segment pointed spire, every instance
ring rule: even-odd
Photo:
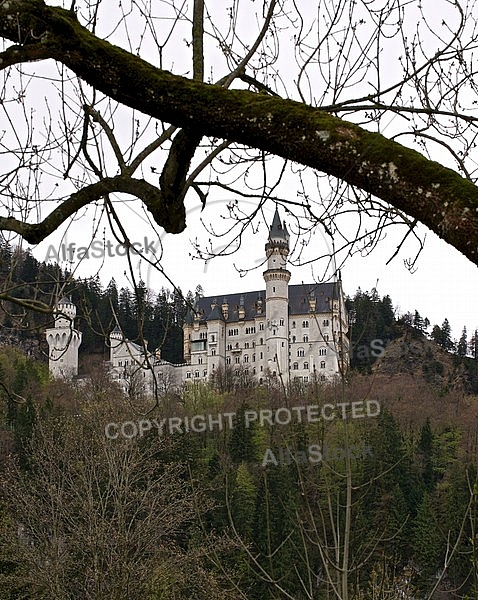
[[[277,204],[275,210],[275,211],[272,223],[269,232],[269,239],[271,240],[275,238],[286,239],[287,231],[283,226],[280,219]]]

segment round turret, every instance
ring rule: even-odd
[[[76,317],[76,313],[77,313],[75,304],[73,304],[69,298],[63,297],[56,305],[54,310],[55,314],[55,320],[63,318],[64,319],[72,320]]]
[[[63,297],[55,306],[54,311],[55,327],[48,328],[45,333],[49,349],[49,365],[50,373],[55,377],[69,378],[77,375],[78,371],[78,350],[82,340],[82,333],[75,329],[74,322],[76,315],[76,307],[69,298]]]

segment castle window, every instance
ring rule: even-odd
[[[204,370],[203,373],[203,377],[206,377],[207,375],[207,370]]]
[[[292,343],[295,343],[296,341],[296,336],[292,336]]]
[[[284,319],[280,319],[279,325],[282,326],[284,326]]]
[[[298,363],[296,362],[294,363],[293,364],[293,370],[298,370]]]
[[[309,339],[308,335],[304,335],[303,338],[303,342],[306,343],[310,340]]]
[[[329,335],[325,334],[327,335],[324,335],[324,339],[325,341],[329,341]]]
[[[260,366],[260,370],[262,373],[263,369],[263,366]]]
[[[253,368],[253,375],[256,375],[256,370],[257,369]]]
[[[326,378],[323,374],[321,377],[320,375],[320,380],[323,381],[327,380],[326,379]]]
[[[304,357],[304,350],[303,348],[299,348],[297,351],[297,356],[300,357]]]
[[[282,347],[284,347],[285,343],[286,342],[282,341],[281,346]]]
[[[232,344],[227,344],[227,350],[230,351],[232,350]]]
[[[198,359],[198,364],[201,365],[203,364],[203,359],[204,358],[200,357]]]
[[[250,348],[249,347],[249,342],[245,342],[244,347],[246,349]]]
[[[212,334],[211,337],[211,342],[215,342],[216,341],[216,337],[215,334]]]
[[[214,356],[216,355],[216,348],[212,348],[211,351],[211,355]]]
[[[323,369],[325,369],[326,364],[325,361],[322,361],[320,364],[320,368]]]
[[[249,362],[249,357],[246,353],[246,355],[244,355],[244,362],[247,363]]]
[[[203,340],[201,339],[206,339],[207,337],[207,333],[205,332],[200,332],[200,339]]]
[[[260,338],[259,343],[261,345],[263,345],[264,341],[263,343],[263,338]]]
[[[191,378],[191,372],[187,372],[186,374],[186,378],[189,379]]]
[[[309,368],[309,364],[308,362],[304,362],[304,370],[308,370]]]
[[[307,383],[309,378],[307,377],[309,376],[304,376],[304,382]]]
[[[226,357],[226,364],[229,364],[227,365],[231,364],[231,357]]]
[[[309,326],[309,321],[303,321],[302,323],[302,327],[304,328],[308,328]]]
[[[262,322],[260,323],[259,324],[259,330],[262,331],[264,330],[264,323]]]
[[[236,357],[235,358],[235,363],[238,364],[239,364],[240,360],[240,357],[238,356]]]
[[[255,362],[256,358],[256,356],[254,353],[252,356],[252,362]]]
[[[195,378],[199,378],[199,371],[195,371]]]
[[[326,348],[320,348],[319,351],[319,355],[321,356],[325,356],[326,354]]]
[[[239,344],[240,343],[236,342],[235,347],[235,349],[239,349]]]
[[[229,329],[228,331],[228,335],[230,336],[234,336],[239,334],[239,329],[237,328],[233,328],[235,329]]]
[[[323,326],[325,327],[329,326],[329,321],[328,319],[324,319],[323,322]]]
[[[276,290],[275,285],[273,288],[273,291],[275,294]]]
[[[118,365],[120,366],[118,367],[122,367],[122,361],[119,361]]]
[[[254,327],[246,327],[245,329],[245,333],[248,334],[252,334],[256,333],[256,328]]]
[[[295,328],[296,326],[296,322],[294,321],[292,321],[292,328]]]
[[[260,359],[263,359],[263,352],[260,352]]]

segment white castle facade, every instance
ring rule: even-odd
[[[349,365],[348,321],[341,280],[331,283],[289,285],[291,274],[287,268],[287,257],[289,253],[289,234],[276,209],[266,245],[267,269],[264,273],[265,290],[210,297],[197,297],[193,308],[187,314],[184,326],[184,364],[175,365],[161,359],[159,354],[145,353],[144,348],[125,339],[118,327],[110,335],[110,363],[114,376],[126,388],[144,385],[151,392],[156,388],[178,387],[186,382],[207,381],[216,374],[229,371],[233,377],[251,377],[260,384],[271,378],[277,378],[284,387],[293,382],[330,381]]]
[[[78,372],[78,350],[82,340],[82,334],[74,326],[74,322],[76,315],[76,306],[71,302],[69,298],[64,297],[56,304],[54,312],[54,327],[47,329],[45,333],[47,342],[49,346],[49,369],[52,376],[67,379],[77,376]]]

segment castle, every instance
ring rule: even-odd
[[[117,326],[110,334],[110,366],[113,377],[129,392],[142,388],[146,393],[179,386],[186,382],[208,381],[212,377],[226,372],[235,377],[251,378],[260,384],[274,377],[285,387],[291,382],[330,381],[348,367],[349,347],[347,335],[348,321],[341,280],[329,283],[289,285],[291,274],[287,267],[290,237],[285,224],[281,222],[276,208],[265,248],[268,268],[264,271],[265,290],[208,297],[196,297],[194,304],[187,313],[184,325],[184,364],[173,364],[161,359],[160,352],[145,352],[145,348],[126,339]]]

